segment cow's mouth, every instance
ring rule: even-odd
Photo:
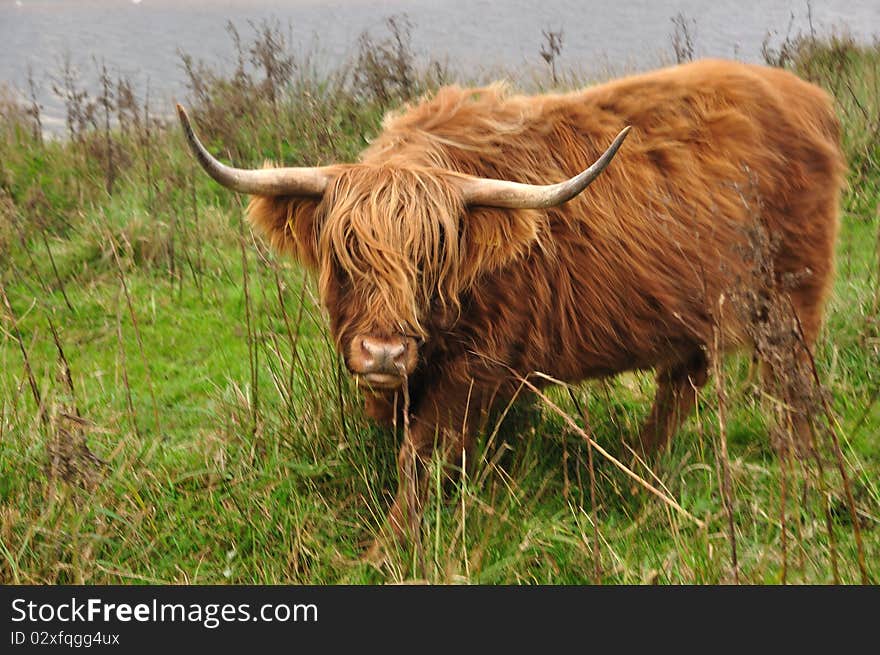
[[[405,378],[400,375],[388,373],[373,373],[359,374],[358,379],[373,388],[390,389],[397,389],[403,385]]]

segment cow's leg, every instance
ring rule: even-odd
[[[463,455],[469,454],[473,442],[472,433],[450,428],[440,428],[435,426],[435,430],[427,429],[423,431],[416,429],[412,430],[413,438],[404,441],[398,455],[398,469],[399,483],[395,499],[388,513],[387,524],[394,539],[401,542],[416,539],[418,532],[428,487],[428,465],[436,454],[447,467],[454,467],[461,463]]]
[[[792,321],[799,320],[800,328],[795,324],[790,327],[796,335],[802,330],[802,337],[791,341],[786,340],[772,352],[760,354],[762,381],[767,392],[776,402],[777,437],[773,445],[781,453],[788,454],[792,446],[800,457],[812,453],[814,446],[813,433],[810,422],[818,400],[813,377],[811,357],[820,328],[822,317],[821,305],[809,294],[800,294],[796,292],[791,294],[793,310],[797,313],[797,318],[791,317]]]
[[[442,387],[427,392],[415,413],[411,416],[398,457],[398,489],[388,515],[383,532],[368,551],[367,558],[375,561],[384,557],[384,540],[401,543],[417,538],[428,485],[428,467],[432,458],[437,454],[449,468],[459,464],[463,455],[469,452],[473,443],[473,435],[486,409],[481,403],[482,394],[477,393],[465,384],[445,394]]]
[[[698,391],[708,380],[708,361],[703,351],[695,351],[687,360],[658,370],[657,377],[657,391],[652,409],[640,433],[640,442],[645,453],[650,454],[663,448],[681,424],[691,413],[696,403]]]

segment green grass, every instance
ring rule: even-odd
[[[312,280],[293,263],[276,259],[242,224],[239,202],[196,171],[174,126],[113,132],[117,160],[112,196],[106,190],[105,134],[95,128],[64,141],[36,142],[22,113],[10,104],[0,112],[0,280],[11,305],[0,309],[0,583],[379,583],[409,580],[482,583],[713,583],[734,581],[729,531],[719,485],[717,398],[711,384],[669,452],[647,468],[628,451],[653,395],[649,373],[584,384],[573,390],[597,443],[696,517],[700,526],[646,491],[595,450],[595,508],[592,504],[587,444],[546,404],[516,409],[483,437],[465,475],[447,482],[437,464],[422,527],[422,553],[410,546],[392,554],[381,569],[359,561],[364,543],[377,533],[394,490],[397,437],[375,427],[364,417],[352,382],[340,372]],[[878,261],[878,49],[824,45],[800,54],[793,66],[838,96],[852,170],[838,248],[838,275],[816,361],[831,404],[860,521],[867,572],[873,582],[880,580],[880,402],[880,339]],[[824,484],[813,461],[793,461],[786,474],[767,437],[769,408],[751,377],[748,357],[733,357],[725,365],[734,523],[740,582],[833,582],[832,549],[841,582],[860,581],[852,519],[832,448],[822,448]],[[295,80],[277,107],[266,101],[262,87],[213,87],[216,114],[196,103],[215,150],[229,149],[245,166],[275,155],[293,163],[351,159],[377,129],[383,108],[376,98],[353,94],[343,83]],[[550,398],[584,425],[568,390],[555,388]],[[234,128],[219,121],[243,102],[250,111]],[[69,389],[49,319],[57,330],[74,385]],[[29,382],[22,351],[26,353],[40,405]],[[783,476],[788,498],[781,512]]]

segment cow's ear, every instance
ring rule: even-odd
[[[317,269],[317,215],[320,203],[320,199],[282,196],[253,196],[247,208],[247,215],[253,226],[267,238],[274,249],[280,253],[290,255],[311,269]]]
[[[497,270],[527,255],[531,248],[542,245],[546,237],[547,216],[545,212],[536,210],[517,210],[482,207],[473,207],[465,210],[462,228],[462,245],[467,278],[486,272]]]

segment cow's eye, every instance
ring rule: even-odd
[[[411,339],[416,342],[417,346],[421,346],[425,341],[424,337],[418,334],[413,333],[407,329],[407,326],[402,325],[398,325],[398,330],[400,335],[406,338]]]

